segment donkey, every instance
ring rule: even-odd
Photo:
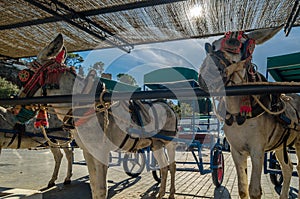
[[[284,179],[280,197],[281,199],[288,198],[288,192],[293,169],[292,164],[286,152],[286,146],[294,145],[297,151],[298,163],[297,169],[300,173],[299,159],[300,161],[300,143],[298,110],[300,110],[300,97],[295,94],[286,97],[278,95],[246,96],[225,96],[219,101],[217,113],[225,122],[224,127],[224,131],[231,148],[231,152],[235,165],[238,177],[238,185],[239,195],[242,199],[251,198],[255,199],[262,197],[261,180],[262,167],[265,152],[275,150],[276,156],[280,163]],[[277,28],[265,29],[253,31],[247,34],[241,31],[237,32],[229,32],[223,37],[215,41],[211,44],[206,44],[207,55],[199,71],[199,81],[200,87],[208,92],[217,91],[224,92],[224,86],[228,86],[252,82],[261,82],[266,80],[263,76],[256,71],[255,65],[251,63],[252,54],[254,50],[255,44],[261,44],[274,36],[282,27]],[[252,164],[252,172],[249,186],[248,188],[247,167],[247,157],[250,156]]]
[[[0,128],[1,126],[0,135],[0,153],[2,148],[19,149],[24,149],[40,147],[46,147],[50,149],[53,155],[55,161],[55,165],[52,177],[48,183],[48,188],[54,186],[57,179],[59,170],[61,163],[63,155],[58,147],[50,145],[52,144],[47,142],[44,137],[39,130],[34,127],[33,119],[29,123],[25,125],[15,125],[15,115],[10,111],[0,106]],[[56,142],[61,143],[66,156],[68,162],[67,175],[64,181],[64,184],[71,184],[72,168],[73,156],[73,152],[68,142],[69,132],[65,131],[61,128],[62,123],[55,115],[51,115],[49,119],[50,125],[49,131],[51,129],[54,131],[49,132],[49,137],[53,138]]]
[[[174,198],[175,190],[175,173],[176,169],[175,160],[175,143],[170,140],[177,135],[177,119],[175,113],[167,103],[159,101],[146,104],[139,101],[117,101],[108,106],[107,103],[95,104],[93,98],[88,106],[76,101],[73,97],[73,104],[62,104],[56,105],[55,111],[62,120],[67,117],[75,117],[74,121],[69,122],[76,128],[72,131],[76,142],[83,151],[89,172],[92,195],[94,199],[107,198],[107,174],[109,155],[109,151],[118,150],[132,152],[150,146],[159,165],[162,179],[157,198],[162,198],[165,194],[167,175],[169,168],[171,175],[171,185],[169,198]],[[38,54],[36,61],[42,69],[36,71],[41,71],[49,65],[56,64],[57,71],[63,71],[57,81],[57,86],[53,89],[46,89],[47,96],[81,93],[102,93],[106,90],[104,85],[99,79],[94,86],[90,87],[92,81],[94,81],[91,73],[84,81],[77,76],[58,61],[63,48],[63,38],[60,33],[55,39]],[[72,109],[72,116],[68,114],[71,111],[59,108],[63,106]],[[41,91],[36,91],[35,96],[40,95]],[[164,148],[167,150],[168,158],[164,152]],[[88,108],[77,108],[82,106]],[[45,88],[45,86],[41,85],[39,86]],[[165,137],[170,139],[163,139]]]

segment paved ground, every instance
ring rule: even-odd
[[[83,160],[82,154],[80,149],[75,149],[75,163],[73,169],[72,185],[64,186],[63,183],[66,171],[66,161],[64,160],[62,164],[62,168],[56,186],[50,189],[44,189],[50,179],[54,161],[49,150],[3,150],[0,159],[0,187],[10,187],[27,189],[42,190],[44,199],[72,199],[87,199],[91,198],[87,168],[84,164],[80,164]],[[176,198],[182,199],[199,198],[214,198],[219,199],[238,198],[237,187],[237,179],[233,163],[230,154],[224,151],[225,163],[225,176],[222,186],[216,189],[212,182],[211,174],[202,175],[198,172],[178,171],[176,175]],[[136,178],[131,178],[125,174],[122,167],[118,166],[114,166],[109,169],[108,179],[109,191],[109,198],[121,199],[134,198],[140,198],[147,199],[154,198],[159,186],[153,178],[151,172],[145,172]],[[278,198],[276,190],[270,181],[269,176],[262,174],[263,192],[263,198]],[[291,198],[295,198],[296,190],[297,180],[294,176],[292,180],[291,193]],[[184,152],[179,156],[182,161],[189,161],[192,157],[190,152]],[[178,165],[178,167],[184,167],[192,165]]]

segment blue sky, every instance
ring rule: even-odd
[[[142,45],[136,45],[131,53],[127,53],[119,49],[115,48],[89,51],[78,53],[85,59],[83,66],[86,68],[101,60],[104,64],[105,72],[113,74],[113,79],[116,79],[116,75],[120,73],[127,73],[135,77],[139,84],[142,84],[143,80],[143,75],[153,70],[165,67],[181,66],[184,67],[192,68],[196,71],[198,71],[205,57],[204,44],[207,42],[211,42],[221,37],[218,37],[213,37],[205,39],[194,39],[157,43]],[[267,58],[268,57],[300,52],[300,27],[296,27],[291,30],[289,37],[285,37],[284,31],[282,30],[270,40],[261,45],[256,45],[253,57],[253,61],[258,67],[261,73],[266,74]]]

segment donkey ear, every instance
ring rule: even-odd
[[[62,34],[59,34],[52,42],[41,51],[40,52],[37,56],[37,61],[40,62],[46,61],[50,59],[55,57],[61,51],[63,47],[63,38]]]
[[[212,53],[213,52],[213,48],[211,44],[209,43],[205,43],[205,49],[207,53]]]
[[[66,58],[67,52],[66,48],[63,46],[62,50],[59,52],[55,59],[57,62],[61,64],[65,62]]]
[[[265,29],[256,30],[251,32],[247,34],[249,38],[250,38],[254,39],[256,44],[261,44],[270,39],[277,33],[281,30],[283,26],[280,26],[280,27]]]

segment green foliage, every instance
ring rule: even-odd
[[[67,63],[65,64],[69,66],[73,66],[77,69],[79,69],[80,66],[81,68],[81,64],[84,60],[83,57],[76,53],[67,53],[67,57],[65,63]]]
[[[187,103],[183,103],[185,102],[181,103],[180,104],[181,116],[184,117],[190,116],[193,115],[193,109],[191,105]]]
[[[212,111],[212,107],[211,100],[208,98],[201,98],[196,101],[194,100],[183,100],[180,102],[184,103],[189,104],[192,108],[195,113],[202,114],[206,114]]]
[[[181,119],[181,110],[180,106],[173,103],[174,102],[170,100],[169,102],[168,100],[168,103],[175,112],[178,119]]]
[[[16,95],[19,91],[19,89],[17,85],[15,85],[8,81],[3,78],[0,77],[0,98],[8,98],[12,95]]]
[[[137,86],[137,82],[136,82],[135,78],[128,74],[120,73],[117,75],[118,82],[119,81],[130,85]]]
[[[168,102],[168,103],[173,109],[177,115],[178,118],[180,119],[186,117],[192,116],[193,115],[193,111],[194,111],[191,105],[191,104],[184,102],[178,103],[178,105],[175,104],[171,101]],[[194,112],[196,113],[194,114],[200,114],[198,113]]]

